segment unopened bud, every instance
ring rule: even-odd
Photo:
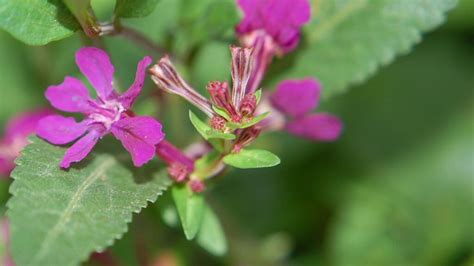
[[[194,179],[189,182],[189,185],[192,191],[196,193],[201,193],[205,188],[205,184],[200,180]]]
[[[256,98],[254,94],[252,93],[246,95],[241,103],[240,110],[240,114],[241,112],[242,116],[251,116],[255,112],[256,106]]]
[[[212,128],[218,131],[223,131],[225,129],[226,125],[226,120],[223,118],[219,116],[215,116],[210,120],[210,124]]]
[[[189,173],[187,166],[183,165],[185,164],[177,163],[172,163],[167,169],[170,176],[177,182],[181,182],[185,181]]]

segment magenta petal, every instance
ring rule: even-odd
[[[300,32],[300,28],[310,20],[311,12],[311,6],[308,0],[239,0],[238,3],[244,12],[244,18],[237,28],[238,33],[243,34],[249,33],[253,31],[262,29],[273,37],[273,38],[283,50],[284,52],[288,52],[294,49],[299,41]]]
[[[86,120],[78,123],[72,118],[68,118],[58,115],[53,115],[45,118],[39,121],[36,132],[38,136],[48,141],[53,144],[57,144],[59,145],[68,143],[73,141],[82,136],[88,128],[87,122]]]
[[[286,127],[287,131],[295,135],[317,141],[333,141],[337,139],[340,135],[342,131],[343,125],[339,118],[335,116],[329,114],[323,113],[318,113],[316,114],[312,114],[295,120],[288,123]]]
[[[130,153],[135,166],[139,167],[151,160],[155,154],[155,145],[161,141],[164,137],[161,124],[152,117],[141,116],[137,117],[123,118],[112,125],[112,134],[121,141],[126,150]]]
[[[93,47],[86,47],[80,49],[76,54],[76,63],[81,71],[87,78],[92,85],[96,90],[100,98],[104,100],[107,99],[113,90],[113,82],[114,68],[111,62],[109,57],[106,52],[100,49]]]
[[[146,56],[146,57],[141,60],[138,64],[134,83],[131,86],[125,93],[120,96],[120,100],[122,104],[126,109],[130,109],[136,99],[140,93],[145,81],[147,67],[151,64],[152,60],[151,57]]]
[[[309,78],[302,80],[287,80],[282,82],[278,85],[276,90],[271,97],[271,102],[274,107],[282,112],[295,117],[301,116],[316,108],[319,102],[321,87],[318,81]]]
[[[70,167],[71,163],[78,162],[84,159],[90,152],[96,144],[100,136],[100,134],[96,131],[91,131],[75,143],[67,150],[65,155],[60,165],[61,168],[66,168],[66,169]]]
[[[23,137],[25,138],[29,135],[35,132],[38,122],[42,119],[50,115],[55,114],[51,110],[47,109],[42,109],[38,110],[21,114],[21,115],[15,117],[9,121],[6,127],[4,139],[2,139],[6,142],[10,142],[19,137]]]
[[[83,83],[79,80],[75,78],[71,77],[66,77],[62,84],[48,87],[48,88],[45,94],[50,103],[56,108],[63,111],[70,112],[80,112],[85,113],[91,110],[91,107],[89,103],[91,99],[88,90]]]

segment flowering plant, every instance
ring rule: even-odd
[[[6,102],[2,102],[0,120],[5,126],[0,139],[0,175],[5,186],[6,214],[1,213],[0,256],[3,265],[189,265],[214,265],[219,261],[233,265],[305,264],[299,256],[313,240],[299,240],[305,233],[330,235],[322,221],[344,204],[334,200],[344,193],[336,177],[350,173],[371,172],[355,166],[375,145],[360,146],[353,134],[355,118],[347,114],[345,104],[327,100],[346,89],[350,84],[364,80],[379,66],[416,43],[421,33],[438,25],[445,12],[453,7],[455,0],[417,1],[395,4],[391,0],[371,1],[249,0],[122,0],[112,1],[34,0],[28,1],[0,0],[0,28],[13,36],[0,33],[0,48],[7,59],[0,58],[0,65],[10,65],[2,77]],[[272,235],[264,240],[248,235],[261,224]],[[313,228],[299,233],[284,224],[273,224],[266,220],[288,221],[296,217],[295,228]],[[345,149],[359,151],[355,157],[335,156]],[[183,237],[172,229],[182,231],[186,240],[195,240],[196,245],[181,244]],[[18,84],[10,72],[22,68]],[[250,217],[235,223],[233,216]],[[345,265],[348,260],[335,260],[336,265]],[[307,265],[321,264],[310,257]],[[18,41],[41,47],[23,47]],[[275,215],[275,210],[286,210],[283,216]],[[365,103],[350,111],[365,110]],[[388,260],[369,260],[383,265]],[[196,254],[203,248],[209,255]],[[314,165],[318,171],[308,172]]]

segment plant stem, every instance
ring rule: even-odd
[[[120,28],[118,34],[131,41],[157,55],[162,55],[165,51],[144,35],[136,30],[126,26],[120,26]]]

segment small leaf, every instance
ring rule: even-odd
[[[235,135],[231,133],[227,133],[219,132],[215,130],[210,130],[206,132],[208,139],[222,139],[229,140],[233,140],[237,137]]]
[[[62,147],[54,146],[34,137],[17,161],[17,166],[12,175],[14,181],[10,189],[12,197],[9,201],[7,214],[10,221],[12,238],[12,253],[17,265],[59,265],[63,266],[76,265],[88,258],[89,254],[95,251],[102,251],[127,231],[127,225],[132,219],[132,214],[137,213],[146,206],[148,201],[154,202],[171,183],[165,172],[156,173],[150,181],[136,183],[131,172],[110,154],[92,153],[86,161],[66,171],[59,168],[59,164],[63,157],[66,149]]]
[[[256,104],[258,105],[260,102],[262,94],[262,90],[260,89],[258,89],[254,94],[256,98]]]
[[[271,112],[266,112],[264,113],[259,115],[255,117],[250,121],[246,123],[242,124],[240,128],[247,128],[257,124],[267,117],[270,113]]]
[[[207,124],[201,120],[190,110],[189,113],[189,117],[193,125],[202,137],[210,143],[216,150],[223,151],[223,146],[222,139],[231,140],[235,139],[235,135],[230,133],[224,133],[218,132],[214,130]]]
[[[186,239],[189,240],[194,239],[200,228],[203,216],[204,210],[205,205],[204,200],[202,193],[193,193],[188,185],[175,185],[172,189],[172,193],[173,197],[180,219]]]
[[[224,118],[229,121],[231,120],[231,118],[227,112],[227,111],[222,108],[218,107],[214,105],[212,107],[215,112]]]
[[[204,179],[209,178],[216,175],[217,174],[222,170],[220,167],[216,167],[221,163],[221,152],[223,151],[212,151],[198,159],[195,163],[195,170],[192,174]]]
[[[131,18],[144,17],[150,15],[154,10],[159,0],[117,0],[116,4],[115,13],[116,16],[126,18]]]
[[[212,128],[206,123],[201,120],[190,110],[189,111],[189,117],[191,122],[198,132],[204,139],[208,140],[209,138],[207,132],[212,130]]]
[[[216,256],[222,256],[226,254],[228,249],[227,242],[222,226],[217,216],[211,208],[207,205],[205,206],[204,213],[201,228],[198,234],[197,239],[198,244],[210,253]]]
[[[280,160],[277,156],[270,152],[265,150],[247,150],[243,149],[238,153],[229,154],[224,157],[224,162],[229,165],[239,168],[244,169],[257,168],[272,167],[280,164]]]
[[[0,27],[6,30],[16,38],[30,45],[42,45],[71,36],[74,32],[80,28],[79,24],[61,0],[0,0]]]

